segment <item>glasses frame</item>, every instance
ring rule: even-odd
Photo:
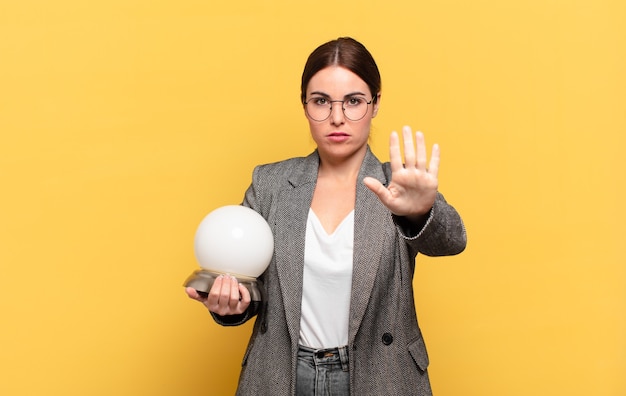
[[[315,97],[303,102],[305,112],[308,118],[314,121],[319,122],[327,121],[326,120],[331,117],[333,109],[333,103],[342,103],[342,111],[345,118],[351,121],[358,121],[364,118],[367,114],[369,110],[369,105],[375,102],[377,96],[373,96],[371,100],[365,102],[367,107],[366,111],[364,113],[361,117],[357,119],[353,119],[347,116],[346,113],[345,103],[351,99],[351,97],[341,100],[328,100],[328,104],[330,111],[327,117],[323,119],[319,120],[314,118],[309,114],[307,104],[313,100],[320,97]]]

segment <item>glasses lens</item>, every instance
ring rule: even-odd
[[[353,98],[346,99],[343,104],[344,114],[347,118],[353,121],[357,121],[361,119],[366,115],[368,108],[368,103],[365,98],[359,97],[351,97]]]
[[[307,114],[310,118],[316,121],[324,121],[330,116],[331,112],[331,102],[327,98],[321,97],[313,97],[306,102],[305,106]]]

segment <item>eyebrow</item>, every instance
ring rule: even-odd
[[[344,99],[349,97],[361,95],[362,96],[366,96],[366,94],[362,92],[358,91],[357,91],[344,95]],[[311,95],[318,95],[323,96],[327,98],[330,98],[330,95],[320,91],[314,91],[309,94]]]

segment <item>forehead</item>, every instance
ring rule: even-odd
[[[342,96],[351,93],[365,93],[369,91],[367,84],[357,75],[348,69],[338,66],[331,66],[318,71],[310,80],[307,87],[307,94],[314,92],[326,93],[331,96]]]

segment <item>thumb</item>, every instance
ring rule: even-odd
[[[186,289],[185,287],[186,294],[187,294],[189,298],[199,301],[202,301],[202,299],[198,292],[193,288],[191,287],[187,287]]]
[[[390,194],[388,189],[378,180],[372,177],[365,177],[363,180],[364,184],[374,193],[377,195],[381,202],[385,203]]]

